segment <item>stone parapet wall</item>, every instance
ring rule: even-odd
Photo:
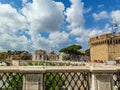
[[[107,33],[109,34],[105,34],[98,36],[90,38],[89,43],[92,43],[97,41],[101,41],[102,39],[102,42],[105,38],[105,41],[107,37],[108,38],[113,34],[111,33]]]
[[[85,86],[83,88],[85,89],[79,89],[81,90],[118,90],[117,86],[116,88],[115,86],[116,78],[117,78],[115,73],[118,72],[120,72],[120,67],[116,65],[106,65],[102,64],[100,65],[92,66],[94,65],[88,66],[81,66],[83,67],[77,66],[51,66],[47,67],[43,66],[18,66],[14,67],[12,66],[6,67],[4,66],[0,68],[0,73],[5,73],[3,72],[10,73],[8,72],[18,73],[22,73],[23,75],[23,86],[22,90],[47,90],[43,88],[45,88],[44,77],[45,73],[48,73],[49,71],[50,76],[50,78],[52,74],[54,77],[55,73],[56,73],[60,75],[59,77],[64,77],[64,75],[66,75],[66,79],[69,81],[71,86],[69,86],[68,85],[67,90],[72,90],[68,88],[72,86],[74,87],[74,82],[81,83],[76,81],[81,81],[83,80],[85,84],[84,85],[87,83],[87,89],[84,88]],[[75,78],[78,77],[79,77],[79,79]],[[78,90],[78,89],[74,89],[76,90]],[[87,80],[88,82],[86,82]],[[83,86],[79,86],[81,87]],[[70,75],[67,75],[68,74]],[[88,78],[85,78],[86,77]],[[82,80],[79,80],[80,79]],[[52,84],[52,81],[51,82]]]

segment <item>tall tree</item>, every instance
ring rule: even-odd
[[[79,50],[83,47],[80,45],[70,45],[70,46],[63,48],[58,52],[63,52],[69,55],[69,59],[70,58],[73,60],[75,60],[79,58],[80,57],[76,57],[79,55],[83,55]],[[68,56],[67,57],[68,59]]]
[[[63,52],[67,54],[77,54],[77,55],[81,53],[77,50],[79,50],[83,47],[80,45],[71,45],[65,48],[63,48],[58,52]]]

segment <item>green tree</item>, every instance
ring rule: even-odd
[[[73,60],[75,60],[79,58],[80,57],[76,57],[79,55],[83,55],[84,54],[79,51],[82,47],[81,45],[70,45],[70,46],[63,48],[58,52],[63,52],[69,55],[69,57]]]
[[[79,50],[83,47],[79,45],[71,45],[65,48],[63,48],[58,52],[63,52],[67,54],[82,54],[77,50]]]
[[[0,60],[5,60],[7,57],[7,53],[5,52],[1,52],[0,55]]]
[[[64,90],[63,88],[66,87],[66,83],[65,82],[66,82],[66,76],[64,74],[61,73],[52,73],[52,72],[48,72],[44,76],[45,85],[47,85],[45,86],[45,90]],[[66,89],[65,90],[66,90]]]

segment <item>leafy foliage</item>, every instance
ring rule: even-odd
[[[85,57],[82,58],[82,56],[86,56],[90,56],[90,49],[88,49],[84,51],[80,50],[82,47],[81,45],[70,45],[70,46],[63,48],[58,52],[62,52],[66,54],[63,58],[63,60],[68,60],[81,61],[81,59],[82,59]]]
[[[82,54],[77,50],[79,50],[83,47],[79,45],[71,45],[65,48],[63,48],[58,52],[63,52],[67,54],[73,54],[77,55]]]
[[[44,77],[44,80],[46,85],[45,90],[62,90],[62,89],[66,84],[65,85],[66,78],[64,74],[60,73],[46,73]]]
[[[22,85],[23,85],[23,74],[20,73],[7,73],[6,76],[4,78],[6,78],[7,85],[5,87],[2,88],[2,90],[21,90],[22,89]],[[4,84],[6,84],[5,82]],[[7,74],[8,74],[8,75]],[[3,85],[4,86],[4,85]],[[1,90],[1,89],[0,90]]]
[[[17,60],[21,59],[22,60],[31,60],[31,54],[27,51],[15,51],[17,50],[13,51],[9,50],[6,52],[0,52],[0,60],[4,60],[10,58],[12,55],[13,59]]]
[[[0,59],[3,60],[7,58],[8,54],[5,52],[1,52],[0,55]]]

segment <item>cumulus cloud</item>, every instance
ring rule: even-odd
[[[73,36],[77,37],[74,39],[79,43],[89,42],[88,41],[88,39],[93,36],[97,35],[102,34],[102,31],[97,28],[87,29],[86,29],[84,25],[85,21],[84,16],[84,10],[83,6],[84,8],[84,3],[83,3],[79,0],[70,0],[72,4],[70,8],[67,8],[66,13],[65,13],[67,17],[66,20],[70,25],[68,27],[71,31],[70,30],[70,35]]]
[[[0,34],[1,38],[0,43],[0,51],[13,50],[30,50],[30,46],[29,48],[31,42],[30,41],[24,34],[20,34],[20,32],[25,32],[25,30],[27,27],[27,25],[26,20],[24,16],[14,8],[12,7],[8,4],[0,4],[0,21],[1,19],[0,24]]]
[[[51,35],[55,34],[53,32],[59,31],[60,27],[63,24],[64,20],[64,14],[63,16],[64,7],[63,3],[59,2],[56,2],[52,0],[33,0],[33,3],[27,3],[22,10],[23,15],[25,15],[28,23],[29,23],[29,28],[28,26],[29,32],[29,33],[31,36],[31,40],[33,43],[33,47],[34,49],[38,49],[41,48],[46,50],[51,47],[56,43],[57,44],[62,42],[63,41],[57,40],[57,38],[53,40],[53,38],[51,38]],[[46,32],[50,33],[50,38],[43,37],[40,33],[42,32]],[[59,34],[56,33],[58,36],[59,38]]]
[[[75,19],[85,21],[83,11],[84,11],[83,6],[84,4],[78,0],[71,0],[72,4],[70,8],[67,9],[66,14],[67,12],[66,16],[67,14],[67,18],[66,22],[67,21],[70,23],[69,28],[71,29],[70,34],[71,36],[75,36],[75,40],[79,43],[83,43],[85,42],[87,43],[89,39],[89,38],[102,34],[107,33],[111,31],[110,26],[109,24],[106,24],[104,28],[103,26],[103,29],[100,29],[96,27],[90,28],[87,29],[84,25],[84,22],[79,22],[74,20],[77,20]],[[98,14],[94,13],[93,15],[95,19],[96,20],[100,20],[106,18],[110,18],[107,12],[105,11],[103,11]],[[79,15],[79,18],[80,19],[76,18],[78,15],[77,13],[79,13],[82,15]],[[79,6],[78,3],[76,5],[76,1],[77,2],[79,2]],[[75,7],[73,7],[73,4],[77,6]],[[78,9],[75,8],[79,8],[79,12],[78,10],[77,12]],[[77,25],[76,25],[73,23],[77,23]],[[74,12],[71,11],[73,10]],[[81,8],[80,6],[81,4]],[[72,15],[73,14],[75,15]]]
[[[65,8],[62,2],[56,2],[53,0],[33,0],[33,2],[28,2],[28,0],[22,0],[23,2],[23,8],[18,10],[14,8],[9,4],[0,4],[0,30],[0,34],[1,38],[0,43],[0,49],[1,51],[12,50],[26,50],[30,51],[38,49],[44,49],[48,51],[51,47],[59,48],[60,45],[64,46],[65,45],[71,43],[70,39],[75,40],[78,42],[76,43],[81,43],[88,42],[88,38],[105,33],[111,31],[110,26],[109,24],[106,24],[104,28],[102,30],[98,28],[92,27],[94,28],[86,28],[84,23],[85,23],[84,13],[85,14],[87,14],[87,12],[91,11],[92,8],[88,8],[85,13],[84,4],[81,0],[70,0],[71,4],[71,6],[70,7],[66,9],[65,13],[63,13],[65,9]],[[116,10],[108,13],[105,11],[103,11],[97,14],[93,12],[93,16],[95,20],[100,20],[105,18],[110,19],[116,18],[115,19],[120,21],[120,10]],[[67,28],[63,25],[64,23],[65,22],[69,23],[67,27],[70,31],[62,30],[60,30],[60,27]],[[43,32],[47,33],[47,37],[41,34]],[[66,19],[66,21],[63,20]]]
[[[32,38],[33,40],[33,47],[36,49],[40,49],[40,48],[45,50],[49,50],[51,47],[55,48],[59,48],[60,45],[64,45],[68,43],[69,43],[69,34],[63,31],[64,32],[57,32],[59,31],[50,33],[48,38],[44,37],[43,38],[41,34],[37,35],[36,34],[36,38]]]
[[[92,7],[86,9],[85,8],[84,13],[90,13],[88,12],[92,11]]]
[[[29,30],[31,30],[35,32],[39,32],[38,33],[42,31],[47,31],[47,32],[51,31],[55,31],[59,29],[60,25],[63,23],[64,19],[63,11],[64,9],[64,5],[60,2],[55,2],[52,0],[33,0],[33,3],[27,3],[25,7],[22,10],[23,13],[26,17],[30,25],[29,26]]]
[[[31,43],[30,40],[27,40],[29,39],[25,37],[27,36],[22,35],[24,36],[18,36],[14,34],[11,35],[7,33],[5,34],[6,33],[2,34],[1,33],[1,38],[0,45],[1,51],[12,50],[29,50],[29,52],[32,48],[30,46]]]
[[[99,34],[102,33],[101,30],[97,29],[98,28],[90,29],[86,29],[84,25],[85,21],[84,16],[84,2],[83,4],[81,0],[70,0],[72,4],[70,8],[67,8],[66,12],[65,13],[66,17],[67,16],[66,20],[69,24],[68,29],[72,30],[70,31],[70,35],[72,36],[75,36],[75,40],[79,43],[83,43],[88,41],[89,38],[93,36],[98,35],[99,32]],[[90,8],[89,10],[91,10]]]
[[[84,19],[83,12],[83,8],[84,4],[80,1],[82,0],[70,0],[72,4],[70,8],[67,8],[67,9],[65,13],[66,17],[67,16],[66,20],[69,24],[68,29],[70,29],[70,30],[75,28],[78,27],[82,27],[84,24],[85,20]]]
[[[78,37],[77,36],[75,40],[80,43],[85,43],[86,42],[87,43],[91,37],[93,37],[98,36],[102,34],[111,33],[112,32],[112,28],[110,24],[107,23],[103,28],[104,29],[100,29],[96,27],[91,28],[87,29],[83,28],[79,29],[81,28],[75,29],[70,33],[73,35],[77,35]]]
[[[95,13],[93,13],[93,18],[97,21],[104,19],[109,19],[110,21],[110,19],[114,21],[115,20],[120,21],[120,15],[119,17],[120,13],[120,10],[114,10],[110,12],[109,13],[105,11],[103,11],[97,14]]]
[[[10,27],[8,28],[21,29],[25,29],[27,25],[26,22],[24,15],[23,17],[19,12],[18,13],[16,9],[12,7],[8,4],[0,4],[0,9],[1,7],[0,12],[0,27],[3,28]]]
[[[88,42],[89,38],[91,38],[91,37],[99,35],[103,33],[102,30],[101,30],[97,28],[89,29],[81,28],[77,28],[71,31],[71,35],[73,35],[77,36],[75,40],[80,43]]]
[[[99,14],[93,13],[93,17],[96,21],[100,21],[98,20],[109,18],[109,16],[107,12],[105,11],[100,12]]]
[[[85,8],[84,10],[84,3],[83,3],[79,0],[70,0],[72,4],[70,8],[67,8],[66,12],[65,13],[66,17],[67,16],[66,20],[69,24],[68,29],[72,30],[70,31],[70,35],[75,36],[75,40],[79,43],[83,43],[85,42],[87,43],[89,39],[89,38],[99,35],[107,33],[110,33],[112,31],[111,26],[111,25],[107,23],[102,29],[99,29],[99,27],[86,28],[84,24],[85,23],[84,12]],[[101,12],[97,14],[98,13],[94,13],[92,14],[94,19],[97,21],[105,19],[109,19],[110,20],[116,17],[118,17],[115,19],[120,20],[120,12],[118,9],[117,11],[113,11],[108,13],[109,12],[103,11]],[[103,5],[98,6],[101,7],[103,7]],[[89,10],[91,10],[90,8]],[[109,23],[111,23],[110,21]]]
[[[104,6],[104,4],[100,4],[99,6],[98,4],[98,8],[103,8]]]
[[[54,0],[33,0],[33,2],[28,2],[28,0],[22,0],[23,4],[24,4],[22,9],[19,11],[14,8],[9,4],[0,4],[0,20],[1,18],[0,27],[0,34],[2,37],[0,43],[0,48],[2,51],[7,50],[27,50],[29,51],[37,49],[47,49],[50,47],[54,46],[55,43],[57,44],[55,46],[59,46],[58,44],[62,44],[67,42],[69,38],[69,36],[67,33],[63,32],[59,32],[60,27],[63,23],[64,21],[64,17],[63,10],[64,12],[64,7],[63,3],[59,2],[55,2]],[[47,32],[49,33],[48,38],[41,35],[41,32]]]
[[[117,11],[112,11],[111,14],[110,14],[113,19],[114,21],[114,19],[120,22],[120,10],[115,10]]]
[[[65,44],[69,42],[69,34],[63,31],[64,32],[54,32],[49,35],[49,39],[59,45],[60,44]]]
[[[79,28],[71,29],[73,30],[69,33],[72,35],[78,36],[83,34],[85,31],[83,30],[86,30],[81,27],[77,27]]]
[[[34,49],[35,50],[42,49],[47,50],[51,47],[51,43],[48,38],[42,37],[40,33],[39,36],[37,33],[36,38],[34,37],[32,37],[32,46]]]

